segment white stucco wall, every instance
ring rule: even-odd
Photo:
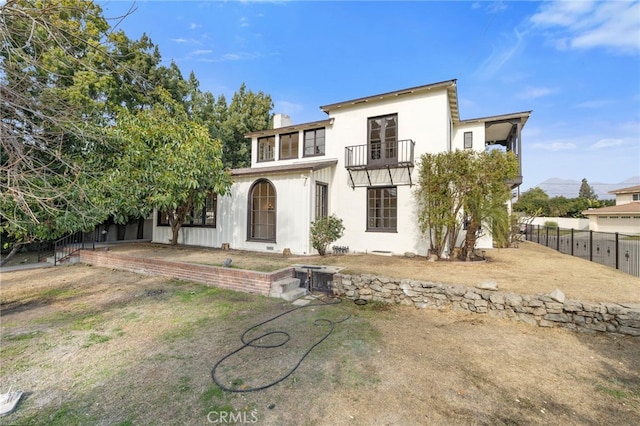
[[[620,205],[629,203],[634,201],[633,198],[634,195],[638,196],[638,194],[626,193],[628,194],[616,194],[616,205]]]
[[[589,219],[581,218],[550,217],[535,217],[531,222],[532,225],[544,226],[546,222],[554,222],[558,224],[558,227],[568,229],[585,230],[589,229]]]
[[[636,215],[627,215],[621,214],[619,215],[601,216],[591,215],[589,221],[589,230],[600,232],[608,232],[613,233],[617,232],[621,234],[638,235],[640,234],[640,216]]]
[[[279,160],[279,138],[276,134],[276,161],[256,163],[257,153],[257,136],[252,139],[252,167],[256,169],[264,167],[289,165],[302,162],[338,159],[338,165],[315,171],[294,172],[264,175],[275,187],[277,198],[277,239],[275,243],[247,241],[247,213],[249,190],[259,175],[237,177],[230,196],[218,198],[218,213],[217,228],[183,228],[180,233],[179,243],[213,247],[220,247],[222,243],[229,243],[232,248],[249,250],[282,252],[285,247],[297,254],[310,254],[314,252],[309,243],[309,225],[315,218],[315,181],[328,184],[328,212],[342,219],[346,228],[344,236],[333,244],[347,246],[354,252],[387,251],[398,255],[410,251],[423,255],[427,254],[428,242],[418,229],[416,205],[412,194],[415,186],[403,185],[409,182],[416,183],[418,176],[417,162],[422,154],[443,152],[452,148],[463,149],[464,131],[473,131],[473,149],[484,149],[484,123],[469,123],[452,126],[447,90],[443,88],[426,93],[400,95],[384,100],[374,100],[354,105],[345,104],[329,112],[334,124],[325,125],[325,156],[303,157],[304,130],[299,131],[298,159]],[[412,169],[391,169],[391,178],[397,187],[397,232],[367,232],[367,186],[390,186],[388,169],[351,173],[356,183],[355,189],[344,163],[345,147],[368,144],[368,118],[397,113],[398,140],[412,139],[415,143],[414,160],[417,166]],[[154,241],[167,243],[170,233],[169,228],[154,226]],[[489,235],[478,241],[478,248],[488,248],[493,244]]]

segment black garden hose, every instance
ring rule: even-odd
[[[243,392],[250,392],[262,390],[273,386],[287,379],[300,365],[310,352],[332,334],[336,324],[341,323],[349,319],[351,315],[349,313],[342,319],[338,321],[334,321],[324,318],[319,318],[313,321],[314,326],[329,325],[329,329],[327,333],[310,347],[302,356],[290,371],[275,381],[261,386],[250,388],[231,388],[221,383],[216,376],[216,371],[220,364],[237,353],[248,347],[269,349],[283,346],[289,341],[291,337],[287,332],[281,331],[273,331],[266,333],[247,341],[245,336],[255,329],[261,326],[293,312],[305,308],[340,304],[343,300],[339,299],[334,302],[327,302],[320,299],[316,298],[320,303],[310,304],[293,308],[255,325],[245,330],[241,336],[242,346],[226,355],[217,362],[212,369],[211,374],[212,379],[219,387],[225,391],[238,393]],[[280,343],[268,344],[260,344],[254,343],[270,335],[281,335],[286,338]]]

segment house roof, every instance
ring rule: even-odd
[[[614,190],[608,192],[608,193],[615,194],[619,194],[636,193],[640,192],[640,185],[635,185],[637,186],[633,186]]]
[[[605,207],[583,211],[582,214],[587,215],[621,214],[640,214],[640,202],[631,202],[629,203],[612,206]]]
[[[485,141],[503,141],[507,140],[515,122],[519,120],[523,128],[532,112],[533,111],[525,111],[521,112],[499,115],[461,120],[460,124],[475,123],[485,123]]]
[[[322,127],[333,124],[334,118],[317,121],[293,125],[272,129],[268,129],[264,130],[251,132],[244,135],[246,138],[250,138],[254,136],[269,136],[277,134],[280,134],[302,130],[315,128]]]
[[[459,121],[459,113],[458,108],[456,79],[436,83],[408,88],[390,92],[354,99],[326,105],[320,107],[321,110],[328,114],[330,111],[357,104],[375,102],[392,98],[396,98],[403,95],[429,91],[431,90],[445,88],[448,92],[452,118],[455,124]]]
[[[289,172],[314,171],[336,165],[338,161],[337,159],[328,159],[330,160],[304,162],[285,165],[272,166],[252,168],[231,169],[231,176],[269,175]]]

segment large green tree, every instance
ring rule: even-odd
[[[223,94],[216,99],[210,92],[202,92],[193,72],[186,81],[176,64],[162,65],[159,48],[144,34],[139,40],[132,40],[122,31],[112,31],[99,6],[88,0],[9,0],[0,7],[0,66],[0,119],[1,207],[0,230],[3,234],[3,242],[15,242],[14,248],[34,240],[45,240],[80,230],[88,230],[105,220],[119,224],[144,219],[155,206],[163,206],[153,188],[162,188],[157,176],[150,182],[149,166],[169,159],[189,171],[196,167],[186,167],[184,161],[204,158],[217,166],[224,156],[225,168],[249,165],[249,145],[244,133],[269,127],[272,104],[270,96],[249,91],[243,84],[228,107]],[[170,156],[164,149],[135,151],[143,127],[147,129],[154,119],[168,133],[164,138],[156,131],[159,143],[167,138],[179,143]],[[187,205],[199,202],[212,185],[194,176],[200,194],[173,198],[172,205],[184,201]],[[227,173],[215,187],[223,193],[228,177]],[[204,137],[209,139],[207,148],[202,148]],[[157,121],[163,114],[172,120]],[[190,152],[188,147],[194,147],[200,154]],[[138,119],[139,126],[130,125]]]
[[[15,243],[13,253],[22,244],[39,239],[51,239],[68,232],[89,229],[104,217],[103,200],[99,174],[84,167],[84,160],[90,149],[101,137],[95,120],[102,117],[102,109],[95,103],[96,95],[110,78],[110,70],[106,61],[108,24],[101,15],[101,9],[90,1],[65,0],[48,2],[13,0],[0,6],[0,66],[0,162],[1,166],[0,225],[3,235]]]
[[[418,186],[414,193],[418,206],[418,223],[423,234],[428,235],[430,253],[442,258],[445,248],[454,248],[460,229],[460,222],[464,203],[462,182],[461,177],[465,174],[464,170],[468,165],[468,151],[457,150],[452,152],[433,154],[428,153],[421,156],[419,162],[419,169]]]
[[[441,258],[447,246],[451,252],[457,244],[459,234],[463,226],[467,227],[465,237],[460,247],[462,256],[469,261],[474,257],[474,248],[481,231],[481,225],[486,224],[490,227],[499,221],[504,222],[507,214],[506,204],[511,194],[506,182],[517,174],[518,166],[517,161],[512,154],[494,150],[487,152],[457,151],[422,155],[419,162],[419,171],[418,186],[414,193],[419,209],[418,222],[423,233],[429,236],[430,252]]]
[[[550,198],[544,190],[538,187],[534,187],[522,193],[518,199],[514,204],[513,209],[516,211],[523,212],[529,215],[542,216],[550,216]]]
[[[118,199],[122,200],[119,211],[128,211],[132,214],[148,214],[153,208],[167,213],[172,234],[171,243],[177,244],[180,228],[194,207],[201,206],[209,193],[228,195],[232,181],[230,174],[224,167],[222,161],[222,146],[220,141],[211,139],[206,127],[190,119],[182,105],[171,98],[170,93],[158,88],[160,101],[150,109],[141,110],[134,113],[124,109],[118,116],[118,123],[112,130],[113,139],[121,141],[122,152],[118,168],[113,170],[111,182],[118,193]],[[126,199],[133,200],[129,206]],[[137,203],[141,199],[145,201],[141,204]],[[146,209],[141,211],[141,205]]]
[[[588,184],[587,178],[583,178],[581,182],[581,185],[579,191],[578,198],[582,198],[586,199],[595,200],[598,198],[592,186]]]
[[[271,97],[261,91],[257,93],[246,89],[246,85],[243,83],[232,99],[226,112],[226,119],[222,124],[220,137],[223,142],[223,163],[230,168],[248,167],[251,163],[251,141],[243,136],[249,132],[267,129],[271,124],[273,104]],[[222,105],[217,105],[219,111],[223,109]]]
[[[465,239],[462,248],[462,256],[467,260],[472,260],[475,256],[474,251],[477,240],[481,234],[483,224],[491,229],[501,227],[509,222],[506,204],[510,199],[511,191],[506,182],[516,177],[518,173],[518,160],[512,152],[505,153],[499,150],[490,150],[470,155],[468,159],[469,165],[464,170],[469,173],[464,178],[464,210],[467,220]]]

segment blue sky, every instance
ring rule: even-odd
[[[274,112],[288,113],[296,124],[327,118],[318,106],[355,98],[457,78],[460,115],[464,119],[533,110],[523,133],[523,191],[551,177],[609,183],[616,183],[640,174],[640,3],[636,1],[576,1],[520,2],[469,1],[449,2],[416,1],[412,2],[359,1],[343,2],[306,1],[100,1],[105,17],[114,18],[133,6],[137,10],[118,25],[130,38],[139,38],[144,31],[160,49],[164,62],[176,61],[186,79],[193,70],[203,90],[225,95],[228,101],[244,81],[249,89],[270,94],[275,102]]]

